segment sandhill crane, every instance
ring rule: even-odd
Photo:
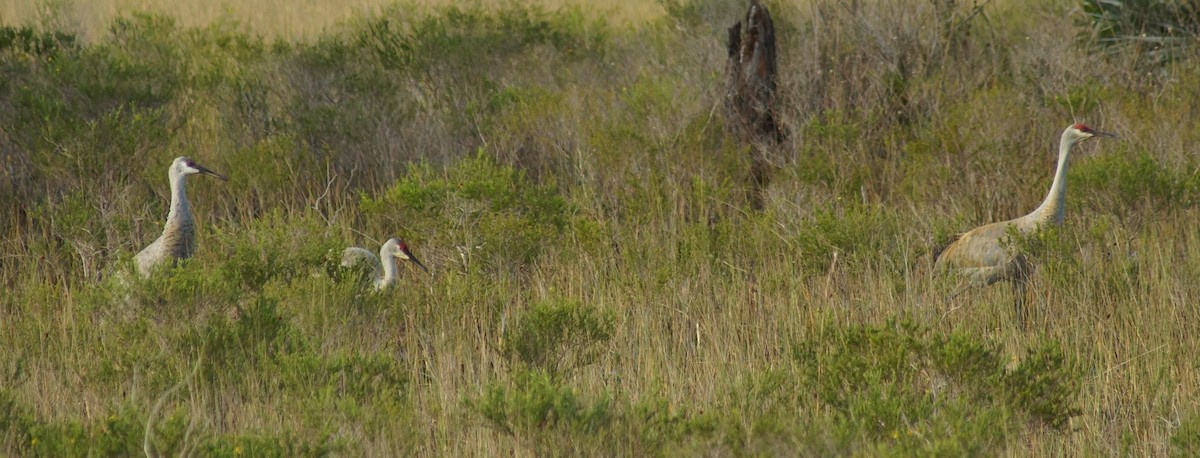
[[[406,243],[395,238],[391,238],[380,247],[378,258],[368,250],[357,247],[348,247],[343,251],[341,265],[345,267],[352,267],[361,262],[369,262],[374,271],[373,284],[377,290],[389,288],[395,283],[397,276],[397,259],[410,261],[428,273],[428,269],[412,254]]]
[[[170,208],[162,235],[135,256],[136,268],[143,277],[149,275],[155,267],[168,262],[174,265],[178,260],[190,258],[193,253],[195,245],[195,228],[188,200],[185,193],[186,176],[199,173],[210,175],[223,180],[228,179],[198,164],[188,157],[177,157],[169,168],[169,179],[171,187],[171,199]]]
[[[1048,194],[1042,203],[1032,212],[1016,219],[985,225],[955,236],[945,248],[935,252],[936,268],[955,272],[962,276],[966,283],[951,295],[960,293],[968,287],[986,286],[1001,281],[1010,281],[1014,287],[1016,313],[1023,327],[1025,320],[1024,311],[1025,289],[1032,267],[1026,257],[1018,251],[1009,235],[1030,236],[1047,224],[1061,225],[1064,217],[1065,186],[1069,155],[1074,145],[1094,137],[1116,138],[1113,134],[1096,131],[1083,124],[1075,124],[1066,128],[1061,136],[1057,168]]]

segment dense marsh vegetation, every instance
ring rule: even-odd
[[[779,39],[781,121],[790,135],[771,155],[774,175],[760,211],[750,211],[749,149],[727,134],[721,108],[725,28],[744,13],[744,4],[712,0],[661,0],[662,14],[631,22],[607,21],[603,7],[479,6],[435,7],[397,4],[300,38],[271,38],[233,16],[195,27],[163,14],[127,12],[87,40],[52,15],[0,30],[0,452],[21,455],[160,454],[241,455],[718,454],[731,455],[1200,454],[1200,282],[1200,159],[1200,56],[1194,46],[1196,10],[1114,9],[1110,1],[769,1]],[[1046,195],[1060,131],[1075,120],[1122,135],[1120,140],[1089,144],[1072,157],[1066,224],[1035,239],[1031,326],[1016,327],[1010,290],[996,287],[947,301],[950,280],[931,275],[929,252],[956,231],[1025,214]],[[115,279],[157,234],[167,209],[166,167],[185,154],[231,178],[188,182],[200,241],[192,262],[129,286]],[[345,245],[375,247],[389,236],[403,237],[434,274],[406,270],[396,291],[371,292],[335,265]]]

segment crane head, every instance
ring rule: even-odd
[[[1066,133],[1070,134],[1072,138],[1075,142],[1086,140],[1093,137],[1114,138],[1118,137],[1114,134],[1095,130],[1082,123],[1077,123],[1069,127],[1068,126]]]
[[[227,177],[219,174],[197,163],[193,160],[185,156],[181,156],[174,160],[171,170],[172,174],[177,174],[181,176],[196,174],[204,174],[213,176],[227,182]]]
[[[388,251],[398,259],[409,261],[413,263],[423,270],[428,273],[429,271],[412,253],[405,242],[396,238],[390,238],[386,244],[392,248]]]

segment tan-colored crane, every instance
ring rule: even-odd
[[[937,270],[956,272],[966,283],[951,295],[957,294],[970,287],[986,286],[1001,281],[1010,281],[1014,288],[1016,313],[1023,327],[1025,322],[1024,308],[1025,290],[1032,268],[1026,256],[1020,252],[1014,240],[1010,240],[1011,235],[1026,237],[1035,233],[1047,224],[1061,225],[1064,217],[1065,189],[1069,155],[1074,145],[1094,137],[1116,138],[1113,134],[1096,131],[1083,124],[1075,124],[1066,128],[1061,136],[1057,168],[1048,194],[1043,202],[1033,212],[1015,219],[985,225],[955,236],[945,248],[935,252]]]
[[[169,168],[169,180],[171,187],[171,199],[169,211],[162,235],[134,257],[138,272],[144,277],[149,275],[156,267],[169,263],[173,266],[178,260],[191,258],[195,247],[195,229],[189,203],[185,191],[186,176],[194,174],[207,174],[223,180],[228,179],[198,164],[188,157],[177,157]]]

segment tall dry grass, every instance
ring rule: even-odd
[[[782,122],[792,134],[772,157],[776,172],[761,212],[748,212],[748,151],[725,134],[720,114],[724,28],[743,12],[736,2],[661,2],[662,15],[630,25],[603,21],[594,9],[540,10],[511,5],[421,12],[386,5],[369,15],[352,15],[337,27],[261,24],[281,41],[258,40],[259,21],[210,23],[200,12],[174,22],[159,16],[129,16],[50,54],[11,46],[0,53],[8,80],[0,88],[0,144],[5,176],[0,275],[10,295],[0,300],[0,357],[0,444],[12,454],[137,453],[150,421],[153,445],[164,453],[438,455],[549,454],[972,454],[1066,455],[1188,453],[1196,445],[1198,241],[1195,87],[1200,75],[1191,59],[1147,63],[1135,52],[1093,53],[1082,38],[1074,3],[1012,0],[981,3],[769,2],[779,34]],[[952,232],[1020,215],[1038,205],[1050,183],[1058,133],[1075,120],[1121,134],[1121,141],[1088,143],[1072,160],[1066,226],[1039,239],[1030,328],[1016,327],[1010,292],[998,287],[948,301],[945,280],[929,272],[929,250]],[[183,153],[231,176],[231,181],[189,180],[201,241],[193,262],[125,289],[111,278],[159,229],[166,208],[165,165]],[[389,235],[403,236],[435,274],[406,272],[399,290],[373,295],[335,268],[336,252],[349,243],[374,248]],[[180,394],[161,397],[184,380]]]
[[[338,2],[310,1],[300,3],[278,0],[259,0],[232,2],[183,2],[144,0],[109,0],[87,1],[59,0],[21,0],[0,4],[0,24],[13,26],[22,25],[39,25],[72,32],[88,41],[101,40],[106,35],[113,20],[120,16],[135,12],[149,12],[175,17],[183,27],[200,27],[219,21],[232,21],[248,25],[256,34],[291,41],[311,39],[329,31],[341,22],[376,13],[399,2],[379,0],[362,0]],[[526,4],[552,9],[585,6],[603,13],[612,22],[641,22],[661,16],[662,10],[658,3],[623,0],[607,0],[603,2],[583,2],[575,0],[542,0]],[[404,3],[409,11],[465,4],[441,0],[417,0]],[[477,0],[469,5],[482,5],[489,8],[497,8],[513,3],[494,0]]]

